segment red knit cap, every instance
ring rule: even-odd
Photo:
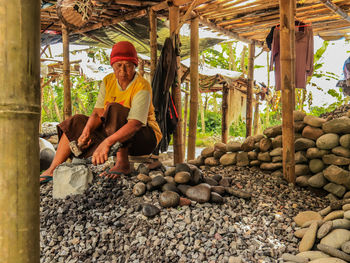
[[[134,63],[137,67],[138,63],[138,59],[136,50],[132,43],[131,43],[127,41],[122,41],[115,44],[112,49],[110,57],[110,64],[112,65],[116,62],[125,60]]]

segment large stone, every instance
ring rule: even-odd
[[[248,164],[251,166],[260,166],[261,162],[262,161],[257,160],[253,160]]]
[[[211,192],[210,202],[213,203],[222,204],[224,201],[223,197],[218,193],[214,192]]]
[[[73,195],[82,194],[88,187],[90,183],[92,183],[93,178],[92,171],[85,165],[81,165],[61,164],[54,170],[53,177],[53,189],[52,194],[54,199],[63,198],[69,195]]]
[[[320,214],[316,212],[312,211],[306,211],[298,213],[298,215],[293,218],[293,219],[297,225],[301,227],[303,225],[307,222],[313,220],[321,220],[322,218]]]
[[[167,183],[162,186],[162,190],[163,192],[168,191],[170,191],[180,193],[180,192],[175,183],[175,182],[173,183],[169,183],[169,182]]]
[[[192,187],[190,185],[180,184],[181,185],[177,185],[178,190],[184,195],[186,195],[187,190]]]
[[[315,242],[316,238],[317,229],[318,227],[317,222],[313,222],[305,233],[299,245],[299,251],[302,252],[311,250]]]
[[[328,133],[321,136],[317,139],[316,144],[317,148],[325,150],[330,150],[335,147],[339,145],[339,135],[334,133]]]
[[[151,204],[145,204],[142,209],[143,216],[144,214],[146,217],[150,217],[150,218],[155,216],[156,215],[160,213],[160,209],[157,207]]]
[[[273,148],[277,148],[282,147],[282,135],[280,135],[276,136],[276,137],[272,139],[272,146]]]
[[[326,168],[323,172],[325,178],[331,182],[342,185],[346,186],[349,190],[350,188],[350,172],[343,169],[335,165],[330,165],[330,166]]]
[[[283,167],[282,163],[261,163],[260,168],[260,169],[265,170],[271,171],[279,169]]]
[[[211,186],[218,186],[218,182],[214,179],[211,177],[204,177],[203,179],[204,183],[205,183]]]
[[[221,195],[223,195],[225,192],[225,187],[221,185],[217,186],[212,186],[211,189],[212,192],[215,192]]]
[[[49,168],[54,158],[56,153],[55,149],[52,144],[48,141],[42,138],[39,138],[39,143],[40,161],[40,171],[45,170]]]
[[[227,153],[223,155],[220,159],[220,163],[225,166],[230,165],[236,164],[237,160],[237,153],[235,152],[231,152],[233,153]]]
[[[225,191],[229,194],[230,194],[239,198],[247,199],[251,199],[252,194],[248,192],[238,189],[235,189],[231,187],[225,187]]]
[[[303,228],[296,230],[294,233],[294,235],[298,238],[302,238],[308,229],[309,228]]]
[[[249,165],[249,161],[248,154],[247,152],[239,152],[237,155],[237,161],[236,165],[239,166],[244,167],[242,166],[247,166]]]
[[[315,146],[315,142],[312,140],[305,138],[300,138],[296,140],[295,141],[295,151],[303,151],[309,149],[307,148],[311,148]]]
[[[335,210],[337,211],[333,211],[328,214],[327,213],[327,217],[326,215],[323,220],[326,222],[327,221],[329,221],[342,218],[344,217],[344,211],[340,210]]]
[[[298,178],[298,176],[307,175],[310,173],[309,166],[306,164],[298,164],[296,165],[295,166],[295,174]]]
[[[207,157],[204,162],[205,165],[212,166],[216,166],[220,164],[219,160],[215,159],[217,158],[211,157]]]
[[[254,151],[250,151],[249,153],[248,151],[248,156],[249,160],[256,160],[258,155],[258,153]]]
[[[309,139],[314,140],[316,141],[318,138],[324,134],[323,130],[319,128],[316,128],[311,126],[307,126],[303,129],[302,134],[302,136]]]
[[[183,171],[181,172],[176,173],[175,177],[174,178],[175,182],[179,184],[184,184],[188,183],[191,179],[191,174],[189,172]]]
[[[201,156],[205,158],[210,157],[212,157],[214,153],[214,147],[206,147],[208,148],[204,148],[201,152]]]
[[[350,220],[346,219],[336,219],[332,221],[333,223],[333,229],[345,229],[349,230],[350,228]]]
[[[327,184],[327,180],[325,178],[323,174],[323,172],[319,172],[321,173],[318,173],[313,176],[311,176],[308,180],[308,184],[313,187],[317,188],[321,188],[325,186]]]
[[[299,151],[295,153],[295,163],[298,164],[307,163],[308,161],[308,159],[306,157],[306,153],[303,151]]]
[[[262,138],[259,143],[259,147],[262,152],[265,152],[269,150],[272,146],[272,142],[270,138]]]
[[[133,188],[133,193],[135,196],[139,196],[143,195],[146,191],[146,186],[143,182],[139,182],[135,184]]]
[[[273,157],[272,158],[272,163],[282,162],[283,161],[283,157],[281,156],[275,156]]]
[[[346,253],[349,254],[350,254],[350,241],[348,241],[344,243],[341,245],[341,250]]]
[[[350,130],[350,119],[348,118],[338,118],[325,122],[322,126],[322,128],[325,133],[330,133],[345,134],[349,132]]]
[[[350,157],[350,151],[349,149],[342,146],[337,146],[339,147],[336,147],[332,149],[332,153],[334,153],[336,155],[348,158]]]
[[[350,158],[347,158],[339,156],[332,154],[327,154],[322,157],[322,159],[325,164],[340,165],[349,165],[350,163]]]
[[[226,144],[221,142],[218,142],[214,144],[214,148],[216,152],[217,151],[226,152],[227,148],[227,145]]]
[[[190,199],[199,203],[204,203],[209,201],[210,200],[211,192],[210,185],[206,184],[199,184],[199,185],[192,187],[188,188],[186,192],[186,196]]]
[[[293,111],[293,118],[295,122],[298,121],[303,121],[305,116],[306,116],[306,113],[302,111]]]
[[[309,115],[307,116],[305,116],[303,121],[305,121],[303,122],[309,125],[317,128],[318,127],[322,127],[322,124],[326,122],[326,120],[315,116]]]
[[[330,246],[334,248],[339,249],[343,243],[344,243],[350,240],[350,231],[345,229],[335,229],[333,230],[323,238],[321,239],[320,243],[326,245]]]
[[[171,167],[169,168],[165,171],[164,176],[169,176],[174,177],[176,173],[176,167]]]
[[[282,156],[283,149],[280,147],[274,149],[270,152],[270,156],[273,156],[271,157],[276,156]]]
[[[268,128],[264,130],[263,134],[269,138],[272,138],[282,134],[282,125],[276,125],[278,126],[273,126]]]
[[[191,185],[196,185],[202,182],[203,180],[203,174],[201,170],[197,169],[195,170],[194,170],[189,183]]]
[[[162,207],[174,207],[178,206],[180,199],[180,197],[178,193],[171,191],[166,191],[162,193],[161,193],[159,197],[159,202]]]
[[[310,160],[309,164],[309,168],[311,172],[315,174],[320,172],[323,171],[323,170],[325,166],[322,160],[318,159],[314,159]]]
[[[331,258],[326,258],[329,260],[327,261],[323,261],[328,263],[337,262],[350,262],[350,255],[347,254],[331,246],[330,246],[323,244],[318,244],[316,248],[332,256],[338,258],[336,259],[341,261],[330,261]]]
[[[311,177],[307,175],[301,175],[303,176],[298,176],[296,179],[296,184],[302,187],[306,187],[310,184],[308,184],[308,179]]]
[[[345,263],[347,262],[338,258],[332,257],[327,257],[325,258],[321,258],[310,261],[309,263]]]
[[[137,179],[144,183],[148,183],[148,182],[152,181],[151,177],[148,176],[148,175],[140,173],[140,174],[137,175]]]
[[[294,130],[296,134],[300,134],[302,132],[306,125],[303,121],[298,121],[294,122]]]
[[[254,150],[255,146],[255,140],[253,136],[248,136],[242,144],[241,147],[242,151],[247,152]]]
[[[225,151],[215,150],[213,156],[214,158],[219,160],[221,157],[222,156],[227,152]]]
[[[344,147],[349,149],[350,147],[350,134],[346,134],[341,136],[339,142],[340,140],[340,145]]]
[[[270,152],[262,152],[258,153],[258,160],[264,162],[271,162],[271,157],[269,153]]]
[[[167,182],[164,177],[159,175],[159,176],[154,177],[150,183],[152,187],[152,190],[161,188],[166,182],[167,184]]]
[[[282,254],[283,263],[284,262],[289,262],[302,263],[306,263],[309,261],[305,258],[301,257],[291,254],[287,253],[286,253]]]
[[[348,210],[344,210],[344,217],[345,219],[349,219],[350,221],[350,211]]]
[[[321,158],[326,154],[330,153],[329,152],[328,150],[323,150],[316,148],[310,148],[308,149],[307,149],[306,153],[306,157],[310,159],[314,159]]]
[[[259,142],[262,138],[266,137],[262,134],[258,134],[253,136],[256,142]]]
[[[226,151],[229,152],[237,152],[241,150],[241,143],[237,142],[229,142],[226,146]]]
[[[346,190],[346,188],[344,186],[333,183],[329,183],[327,184],[322,188],[325,190],[331,193],[340,198],[343,196]]]
[[[333,221],[328,221],[326,222],[320,226],[320,227],[317,232],[317,238],[320,239],[321,239],[327,235],[333,228]]]
[[[310,260],[322,259],[331,257],[330,256],[320,251],[307,251],[299,253],[298,252],[297,256],[309,259]]]
[[[175,170],[175,174],[176,174],[180,172],[186,172],[191,173],[191,165],[190,165],[186,163],[179,163],[177,164],[176,165]]]

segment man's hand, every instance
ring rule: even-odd
[[[78,147],[82,148],[80,149],[85,149],[90,146],[91,143],[90,132],[86,131],[83,131],[81,135],[78,140]]]
[[[110,149],[110,145],[107,141],[106,138],[97,148],[94,152],[92,156],[92,162],[95,166],[96,165],[102,164],[106,162],[108,158],[108,154]]]

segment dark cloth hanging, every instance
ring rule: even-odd
[[[338,81],[336,85],[336,87],[338,87],[342,89],[344,95],[346,96],[350,96],[350,57],[346,60],[345,61],[343,67],[343,71],[344,79]]]
[[[174,104],[171,97],[169,89],[173,85],[176,78],[176,69],[177,65],[176,58],[176,52],[173,46],[171,38],[166,38],[165,42],[159,58],[153,79],[152,84],[152,88],[153,98],[152,100],[155,110],[156,119],[163,135],[162,139],[154,152],[155,154],[159,154],[159,150],[162,152],[167,151],[169,143],[171,139],[171,135],[175,131],[178,120],[177,112]]]
[[[295,28],[295,43],[296,55],[295,82],[295,88],[306,89],[307,76],[312,76],[314,68],[314,48],[313,31],[311,26],[303,26]],[[276,90],[281,90],[280,61],[280,30],[276,28],[273,34],[273,39],[271,52],[270,69],[275,71],[275,84]]]

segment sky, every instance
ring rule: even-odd
[[[350,55],[350,44],[346,44],[345,39],[335,41],[331,41],[326,51],[323,56],[322,60],[324,63],[322,70],[331,72],[337,75],[342,79],[343,78],[342,71],[344,62]],[[312,79],[318,86],[322,88],[322,92],[314,87],[307,86],[307,91],[311,90],[313,94],[313,106],[318,106],[329,105],[336,100],[326,92],[330,89],[340,90],[336,86],[337,80],[327,80],[323,78],[321,79]],[[81,65],[85,73],[89,76],[89,75],[95,79],[101,80],[109,69],[108,66],[99,65],[104,69],[97,74],[92,72],[91,67],[91,61],[86,54],[79,53],[76,55],[71,55],[71,60],[82,59]],[[254,78],[257,82],[262,82],[267,83],[267,72],[266,65],[267,63],[266,52],[263,52],[260,56],[255,59],[255,64],[266,66],[263,68],[255,69]],[[199,33],[200,38],[209,37],[219,37],[225,40],[230,40],[230,39],[200,28]],[[54,56],[58,56],[62,54],[62,43],[50,46]],[[322,46],[323,40],[316,35],[314,38],[314,51],[315,51]],[[180,34],[189,36],[190,32],[189,26],[185,24],[181,29]],[[82,46],[73,45],[69,46],[71,50],[86,48]],[[271,85],[274,85],[274,72],[270,72],[270,81]],[[238,55],[243,48],[244,43],[238,44]],[[216,45],[214,48],[220,51],[221,49],[220,45]],[[255,54],[259,53],[261,49],[257,46]]]

